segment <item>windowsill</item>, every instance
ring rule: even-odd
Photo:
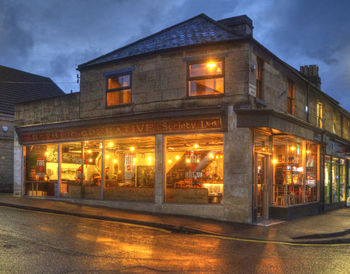
[[[216,94],[218,95],[213,94],[207,95],[203,95],[193,96],[187,95],[186,99],[196,99],[211,98],[211,99],[214,98],[220,98],[225,96],[225,93],[220,93],[222,94]]]
[[[125,107],[131,106],[134,104],[130,103],[125,103],[127,104],[122,104],[109,106],[105,105],[107,106],[104,108],[109,109],[113,109]]]
[[[266,103],[263,99],[255,98],[255,102],[259,105],[261,105],[265,107],[268,105]]]

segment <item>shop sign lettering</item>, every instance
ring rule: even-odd
[[[112,137],[129,136],[166,133],[191,132],[213,130],[223,130],[221,117],[214,117],[212,118],[192,119],[151,121],[144,122],[124,123],[99,126],[94,126],[87,128],[70,128],[48,131],[44,131],[32,133],[24,133],[20,134],[20,139],[21,143],[26,143],[47,141],[80,139]]]

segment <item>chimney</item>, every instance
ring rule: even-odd
[[[237,16],[219,20],[217,22],[225,26],[238,35],[244,37],[252,37],[253,31],[253,21],[246,15],[239,15],[241,16]]]
[[[313,83],[320,89],[321,87],[321,80],[319,76],[319,67],[316,65],[306,65],[304,66],[300,66],[300,71],[302,75],[306,77],[309,81]]]

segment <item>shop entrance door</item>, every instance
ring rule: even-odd
[[[267,155],[259,154],[257,152],[255,159],[256,159],[255,166],[255,201],[256,217],[257,221],[261,220],[268,219],[268,199],[267,176],[267,160],[268,156]]]

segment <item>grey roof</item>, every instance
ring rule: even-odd
[[[142,54],[154,52],[162,50],[195,45],[205,44],[213,42],[229,41],[230,40],[242,39],[242,36],[239,36],[223,24],[221,24],[205,15],[206,14],[200,14],[200,15],[165,29],[159,32],[118,49],[78,66],[78,69],[82,69],[91,66]]]
[[[65,94],[50,78],[41,76],[18,70],[0,65],[0,113],[14,114],[14,105],[21,102],[52,97]]]

